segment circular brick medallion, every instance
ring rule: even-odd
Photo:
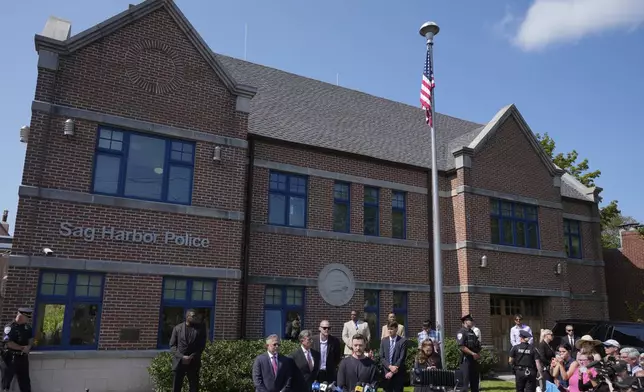
[[[355,281],[352,273],[347,267],[342,264],[334,263],[324,267],[320,273],[318,279],[318,289],[321,296],[329,305],[336,306],[342,306],[348,303],[354,295],[355,289]]]
[[[136,86],[150,93],[157,94],[165,94],[174,91],[180,86],[181,78],[183,74],[183,62],[180,55],[170,46],[162,42],[154,40],[143,40],[129,47],[126,53],[126,73],[131,82]]]

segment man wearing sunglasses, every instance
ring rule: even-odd
[[[7,351],[10,358],[10,364],[7,360],[7,367],[5,371],[4,380],[10,384],[14,374],[17,379],[19,386],[21,392],[31,392],[31,385],[29,371],[29,360],[28,356],[33,343],[33,333],[31,321],[33,310],[29,308],[20,308],[14,322],[11,323],[7,332]],[[7,388],[7,385],[2,386]]]
[[[330,324],[328,320],[321,320],[319,328],[319,334],[313,337],[313,348],[321,353],[320,369],[318,379],[320,382],[325,381],[329,383],[336,381],[337,368],[342,358],[340,340],[330,334],[331,330]]]

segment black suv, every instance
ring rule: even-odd
[[[558,320],[552,329],[554,338],[553,344],[556,348],[562,338],[566,335],[565,329],[566,325],[572,325],[575,330],[575,336],[580,337],[584,335],[590,335],[595,339],[605,341],[609,339],[613,339],[620,343],[621,347],[634,347],[638,349],[640,353],[644,352],[644,324],[631,322],[618,322],[595,320],[568,319],[566,320]]]

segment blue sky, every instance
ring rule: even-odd
[[[575,149],[603,174],[597,184],[604,188],[604,200],[618,199],[623,212],[644,222],[644,205],[640,202],[644,189],[639,155],[644,144],[644,135],[638,121],[643,109],[644,31],[638,27],[644,19],[644,0],[519,0],[495,1],[407,0],[398,2],[382,0],[275,0],[175,0],[214,52],[244,58],[244,29],[248,25],[247,60],[333,83],[338,82],[343,86],[418,106],[419,83],[424,61],[424,41],[416,31],[425,20],[434,20],[442,27],[435,44],[436,106],[439,112],[478,122],[488,122],[500,108],[514,102],[535,133],[547,132],[556,140],[559,152]],[[17,190],[21,180],[25,146],[19,142],[19,127],[29,123],[36,78],[36,56],[32,37],[41,31],[49,15],[54,15],[72,21],[72,34],[77,33],[125,9],[138,0],[22,0],[4,4],[4,31],[11,36],[5,40],[7,58],[0,63],[0,107],[4,125],[0,134],[3,164],[0,209],[9,209],[12,228],[18,203]]]

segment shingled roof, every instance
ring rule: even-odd
[[[251,102],[251,110],[249,118],[249,133],[270,138],[341,151],[388,161],[426,168],[431,167],[431,145],[422,109],[309,78],[227,56],[216,54],[216,58],[237,82],[257,88],[258,92]],[[485,125],[437,113],[436,118],[438,165],[440,170],[448,170],[454,167],[452,151],[464,146],[468,146],[485,127]],[[594,202],[591,188],[587,188],[572,176],[565,174],[562,178],[561,196]]]

